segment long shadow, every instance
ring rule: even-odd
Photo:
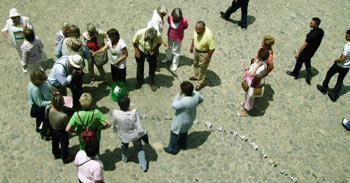
[[[71,147],[69,147],[69,152],[70,156],[75,157],[75,156],[80,149],[80,145],[75,145]]]
[[[254,23],[256,19],[254,16],[248,15],[247,18],[247,25],[250,25]],[[234,20],[230,18],[228,21],[234,24],[238,24],[242,21],[238,20]]]
[[[270,101],[273,101],[273,97],[274,93],[275,93],[270,84],[266,84],[265,86],[264,93],[263,97],[259,98],[255,98],[254,108],[253,109],[249,114],[252,116],[262,116],[264,115],[266,110],[270,104]]]
[[[221,80],[219,76],[214,72],[210,70],[207,70],[207,74],[205,84],[206,86],[213,87],[217,86],[221,84]]]
[[[159,87],[164,87],[169,88],[173,86],[174,77],[173,79],[173,77],[162,74],[156,74],[155,80],[155,84]]]
[[[44,71],[48,69],[51,69],[53,66],[55,62],[54,59],[50,58],[48,60],[41,63],[44,70]]]
[[[311,78],[314,77],[319,74],[319,72],[315,67],[311,67]],[[300,71],[298,76],[297,79],[302,78],[306,78],[306,70],[305,69],[301,71]]]
[[[93,96],[93,100],[95,103],[100,100],[106,96],[108,96],[110,92],[110,90],[108,88],[108,84],[106,83],[99,83],[97,87],[93,86],[85,86],[83,87],[83,91],[89,93]]]
[[[116,169],[116,162],[117,164],[120,160],[121,162],[121,152],[122,152],[121,148],[116,148],[112,151],[108,149],[102,154],[101,155],[100,159],[104,164],[104,170],[107,171],[112,171]],[[158,156],[155,150],[149,145],[143,145],[143,149],[144,149],[146,155],[146,159],[149,165],[150,160],[151,161],[157,161],[158,157]],[[132,162],[137,164],[139,163],[138,161],[137,152],[135,148],[131,146],[130,148],[130,146],[132,143],[129,144],[128,153],[128,162]]]
[[[197,131],[189,134],[187,138],[187,149],[193,149],[197,148],[203,144],[208,138],[211,132],[209,131]]]
[[[340,91],[338,95],[339,95],[339,97],[349,92],[350,90],[350,86],[346,86],[343,84]],[[334,89],[329,90],[331,91]]]

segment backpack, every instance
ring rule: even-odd
[[[96,133],[86,127],[84,123],[81,119],[79,115],[79,112],[77,112],[78,117],[82,124],[84,128],[81,134],[82,137],[84,142],[88,142],[90,139],[94,139],[98,137],[97,136]],[[90,121],[91,122],[94,116],[94,110]]]

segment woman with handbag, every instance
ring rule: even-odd
[[[267,70],[263,77],[265,77],[274,69],[273,58],[273,53],[272,46],[274,45],[275,41],[275,40],[272,36],[266,35],[263,38],[262,45],[261,43],[261,48],[267,49],[269,52],[269,56],[267,60]],[[258,59],[256,56],[254,59],[254,62],[258,60]]]
[[[111,54],[111,68],[112,78],[114,82],[120,81],[121,82],[125,83],[126,81],[126,59],[128,56],[128,51],[125,42],[120,37],[119,32],[115,29],[111,28],[113,29],[108,30],[107,33],[109,39],[106,45],[92,54],[93,56],[101,52],[105,52],[108,48],[110,50]]]
[[[88,69],[91,76],[92,83],[95,80],[94,75],[94,66],[95,64],[100,74],[101,79],[105,81],[105,72],[102,66],[108,62],[108,53],[105,51],[101,52],[98,54],[93,55],[93,53],[97,51],[101,48],[105,46],[105,41],[107,38],[107,34],[100,30],[97,30],[96,26],[91,23],[90,23],[88,24],[87,25],[87,31],[82,34],[83,36],[83,40],[84,44],[86,44],[89,49],[90,52],[93,56],[88,59]]]
[[[41,138],[46,140],[50,140],[51,136],[47,133],[47,129],[50,127],[48,121],[45,117],[45,108],[49,103],[50,105],[50,96],[51,98],[50,88],[47,82],[47,77],[44,71],[38,70],[34,70],[30,75],[30,81],[28,84],[27,92],[29,105],[31,110],[30,109],[30,113],[31,117],[36,118],[36,131],[41,134]],[[44,122],[41,128],[40,130],[41,122]]]
[[[261,83],[262,79],[266,73],[267,69],[267,61],[266,61],[269,56],[269,52],[267,49],[261,48],[258,52],[258,60],[255,62],[250,64],[250,66],[245,69],[245,75],[243,79],[242,86],[246,93],[245,94],[244,110],[236,114],[241,117],[246,116],[250,113],[248,112],[253,109],[253,107],[256,95],[262,95],[263,89]]]
[[[83,136],[88,132],[87,137],[93,138],[97,138],[99,143],[101,139],[101,130],[104,129],[111,127],[111,123],[100,110],[96,109],[92,109],[92,98],[91,94],[87,93],[83,93],[81,96],[79,101],[82,107],[82,110],[75,112],[71,118],[65,130],[69,133],[75,131],[79,134],[80,150],[85,150],[86,143],[88,140]]]

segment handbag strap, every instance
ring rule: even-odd
[[[86,129],[87,129],[85,125],[84,124],[84,123],[81,119],[80,115],[79,114],[79,110],[77,113],[78,117],[82,124],[85,130]],[[94,116],[95,109],[94,111],[93,109],[93,113],[90,121],[91,122]]]
[[[77,166],[79,166],[79,167],[83,165],[89,161],[91,160],[89,158],[88,160]]]

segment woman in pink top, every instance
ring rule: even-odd
[[[266,77],[269,73],[270,72],[274,69],[273,58],[273,53],[272,46],[274,45],[275,41],[275,40],[272,36],[266,35],[263,38],[262,45],[261,43],[261,48],[267,49],[269,52],[269,56],[267,60],[267,71],[263,77]],[[254,60],[254,62],[257,61],[257,55]]]
[[[171,71],[176,71],[179,63],[180,53],[182,41],[184,37],[184,30],[187,29],[188,25],[187,20],[182,14],[182,12],[180,8],[174,8],[172,12],[168,17],[168,22],[169,26],[168,33],[168,46],[166,58],[161,62],[165,63],[172,60],[172,52],[174,48],[174,54]]]

